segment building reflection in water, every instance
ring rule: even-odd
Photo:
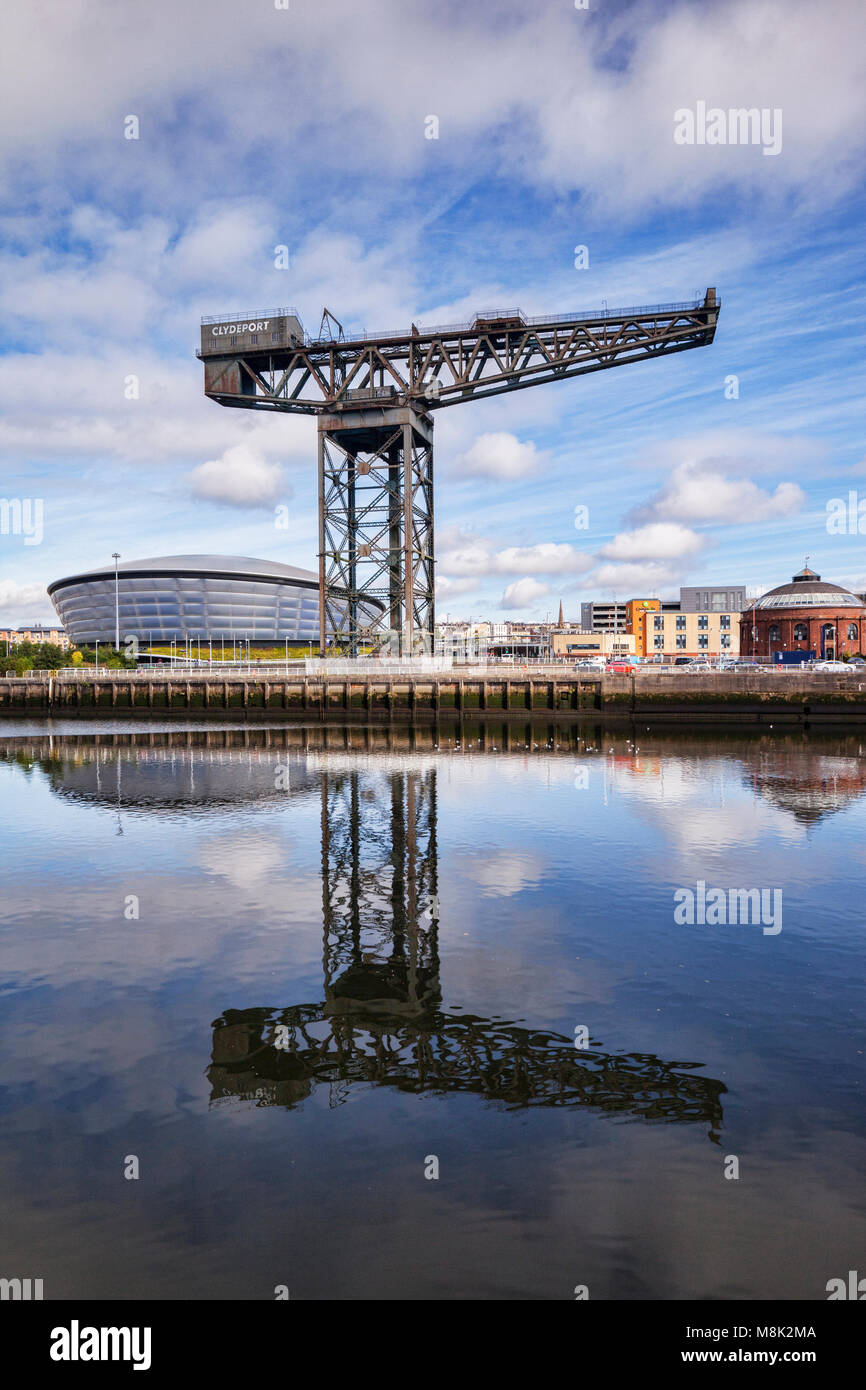
[[[799,824],[810,827],[830,815],[843,810],[866,791],[866,761],[861,757],[822,756],[812,752],[766,749],[747,767],[747,784],[758,794],[792,816]]]

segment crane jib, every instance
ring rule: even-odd
[[[433,411],[447,407],[711,345],[722,305],[714,287],[690,301],[530,318],[515,308],[478,311],[469,323],[350,336],[328,310],[323,313],[318,337],[306,334],[296,310],[282,309],[273,314],[233,314],[202,320],[200,356],[204,365],[204,393],[222,406],[312,415],[318,418],[320,651],[345,650],[351,655],[382,648],[405,655],[432,650],[434,628]]]

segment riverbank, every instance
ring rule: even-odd
[[[866,722],[866,681],[845,674],[784,672],[616,675],[602,674],[458,674],[331,676],[248,672],[228,674],[198,673],[109,672],[95,679],[45,675],[0,679],[0,717],[36,716],[83,719],[119,715],[143,720],[200,717],[256,722],[263,720],[380,721],[425,721],[524,717],[540,712],[564,720],[589,716],[609,720],[813,723]]]

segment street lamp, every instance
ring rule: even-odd
[[[119,590],[118,561],[121,555],[117,552],[112,552],[115,563],[115,650],[119,652]]]

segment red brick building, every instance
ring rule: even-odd
[[[797,651],[811,652],[818,659],[838,658],[844,655],[866,655],[866,604],[856,595],[835,584],[823,582],[818,574],[805,567],[790,583],[771,590],[744,611],[741,618],[740,653],[742,657],[756,656],[760,660],[772,660],[774,652]]]

